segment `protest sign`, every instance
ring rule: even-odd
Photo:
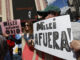
[[[5,33],[9,35],[12,35],[21,33],[21,27],[20,20],[18,19],[16,20],[11,20],[4,22],[1,23],[1,26],[3,34],[5,34]]]
[[[70,47],[70,43],[73,39],[71,28],[70,18],[69,15],[63,15],[65,16],[60,16],[51,18],[37,22],[33,24],[34,30],[34,41],[35,49],[37,49],[44,52],[49,54],[55,56],[65,59],[70,60],[75,60],[75,57],[73,57],[74,55]]]

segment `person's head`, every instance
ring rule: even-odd
[[[33,25],[31,21],[27,21],[25,24],[25,31],[31,33],[33,29]]]
[[[43,19],[47,19],[52,17],[59,16],[61,11],[59,10],[61,9],[57,7],[52,5],[47,6],[43,11],[38,11],[37,13],[41,16],[42,16]]]
[[[4,37],[0,35],[0,60],[4,60],[4,58],[8,50],[8,47],[7,42],[5,38],[6,37]]]

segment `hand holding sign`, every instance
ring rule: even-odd
[[[4,32],[3,36],[8,37],[9,35],[5,33]]]
[[[78,40],[73,40],[71,43],[71,48],[75,51],[79,51],[80,49],[80,41]]]

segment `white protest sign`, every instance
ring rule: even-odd
[[[73,57],[74,55],[71,49],[70,48],[70,43],[73,39],[71,28],[71,24],[69,15],[63,15],[65,16],[60,16],[48,19],[37,22],[33,24],[34,30],[34,39],[35,49],[37,49],[44,52],[52,55],[55,56],[65,59],[70,60],[77,60]]]
[[[7,33],[8,35],[12,35],[21,33],[21,24],[19,19],[15,20],[11,20],[4,22],[1,23],[1,26],[3,34]]]

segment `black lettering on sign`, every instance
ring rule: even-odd
[[[57,19],[53,18],[53,22],[54,21]]]
[[[44,34],[43,32],[43,43],[46,48],[47,46],[47,33]]]
[[[53,22],[53,29],[56,29],[56,22]]]
[[[11,28],[11,29],[15,29],[15,26],[14,26],[12,27]]]
[[[10,31],[8,30],[5,31],[7,32],[5,33],[10,34]]]
[[[13,25],[17,25],[17,21],[13,21]]]
[[[42,33],[39,33],[39,45],[41,45]]]
[[[15,26],[15,28],[19,28],[19,26]]]
[[[13,31],[14,35],[16,32],[14,29]]]
[[[68,43],[67,36],[65,31],[62,31],[61,36],[61,49],[62,51],[64,47],[68,53],[69,52],[71,51],[71,50]]]
[[[36,28],[37,32],[39,30],[43,30],[44,29],[43,24],[45,22],[40,22],[42,23],[37,23],[37,30]]]
[[[68,33],[69,37],[70,41],[71,39],[71,28],[67,28]]]
[[[50,29],[52,29],[52,23],[48,23],[50,24],[46,24],[45,26],[47,30]]]
[[[7,22],[3,22],[4,26],[7,26]]]
[[[48,47],[51,48],[52,48],[52,45],[50,44],[51,38],[50,36],[52,35],[52,32],[48,32]]]
[[[12,30],[10,30],[11,34],[14,34],[14,31]]]
[[[46,26],[47,31],[49,28],[47,23]]]
[[[59,37],[59,33],[56,31],[54,32],[53,33],[53,48],[55,49],[59,49],[59,47],[56,41]]]
[[[13,22],[9,22],[8,21],[9,25],[13,25]]]
[[[49,23],[49,29],[52,29],[52,23]]]
[[[38,46],[38,35],[36,33],[34,39],[35,37],[35,46],[37,44]]]
[[[19,34],[20,33],[20,29],[16,29],[16,33]]]

